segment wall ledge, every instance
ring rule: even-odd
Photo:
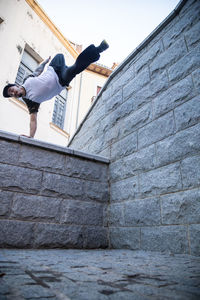
[[[90,160],[104,163],[109,164],[110,160],[102,156],[90,154],[80,151],[74,150],[70,148],[66,147],[64,147],[51,143],[44,142],[36,139],[28,138],[27,138],[23,136],[0,130],[0,140],[7,140],[17,142],[22,144],[26,144],[32,146],[42,148],[46,150],[58,152],[63,154],[67,154],[78,157],[88,159]]]

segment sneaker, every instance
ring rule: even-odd
[[[99,52],[100,53],[104,51],[109,48],[109,46],[107,42],[105,41],[107,40],[103,40],[99,46],[97,47]]]

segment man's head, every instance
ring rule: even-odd
[[[23,96],[23,88],[20,86],[15,85],[17,84],[9,84],[5,86],[3,90],[3,96],[6,97],[12,97],[19,98]]]

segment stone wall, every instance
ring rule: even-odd
[[[180,2],[176,8],[118,68],[110,77],[70,143],[71,148],[102,155],[111,159],[110,174],[109,234],[111,247],[149,250],[154,251],[170,251],[176,253],[183,253],[200,254],[200,123],[200,1],[189,0]]]
[[[7,133],[0,131],[0,247],[36,248],[47,247],[51,248],[55,247],[76,248],[104,248],[108,246],[107,225],[105,210],[108,200],[108,184],[107,180],[108,164],[108,160],[94,155],[88,155],[79,151],[72,151],[72,150]]]

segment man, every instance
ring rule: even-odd
[[[3,97],[14,97],[18,98],[22,97],[28,108],[30,115],[30,133],[29,138],[33,138],[36,132],[37,126],[37,114],[39,107],[42,102],[46,101],[59,94],[71,81],[74,77],[88,67],[92,63],[96,61],[100,58],[100,53],[106,50],[109,46],[104,39],[99,46],[95,47],[93,44],[86,48],[77,58],[75,63],[71,67],[66,66],[63,54],[58,54],[53,58],[46,71],[43,72],[45,65],[50,61],[50,57],[41,64],[31,75],[27,76],[21,86],[14,84],[9,84],[4,87],[3,92]]]

